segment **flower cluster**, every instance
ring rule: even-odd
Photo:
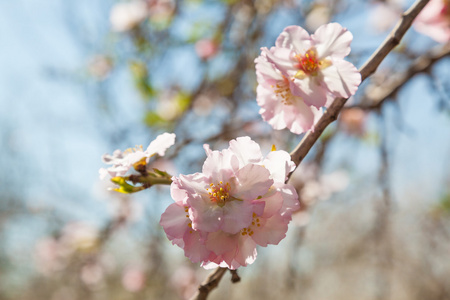
[[[316,121],[321,115],[321,108],[328,105],[337,97],[347,98],[355,93],[361,81],[361,77],[355,66],[343,59],[350,53],[350,44],[353,38],[352,34],[340,25],[336,23],[330,23],[319,27],[311,37],[307,31],[298,26],[290,26],[284,29],[277,39],[274,47],[269,49],[264,47],[260,56],[255,60],[258,85],[257,90],[257,101],[260,107],[260,115],[275,129],[289,128],[293,133],[299,134],[312,129]]]
[[[445,43],[450,42],[450,0],[431,0],[424,8],[421,12],[417,17],[414,24],[415,29],[420,32],[431,37],[431,38],[440,43]]]
[[[263,158],[259,145],[248,137],[241,137],[229,142],[229,148],[219,151],[211,151],[208,145],[204,146],[207,156],[201,173],[172,177],[171,195],[175,202],[169,206],[162,215],[160,223],[172,243],[184,249],[185,255],[193,262],[200,262],[204,268],[212,268],[218,266],[233,269],[253,263],[257,254],[256,245],[265,246],[269,244],[278,244],[285,236],[293,212],[299,208],[298,196],[293,186],[285,183],[287,176],[296,167],[286,151],[273,151]]]

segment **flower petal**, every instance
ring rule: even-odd
[[[279,182],[284,183],[287,178],[287,175],[295,169],[295,163],[291,161],[290,154],[285,151],[271,151],[266,157],[264,161],[263,160],[263,165],[270,171],[271,177],[275,182]]]
[[[175,139],[176,135],[173,133],[163,133],[155,138],[149,145],[145,151],[148,157],[157,154],[161,156],[163,156],[164,155],[166,150],[175,143]]]
[[[201,173],[193,173],[195,174],[185,175],[181,174],[178,178],[176,177],[173,178],[172,184],[177,184],[178,188],[183,189],[187,192],[189,196],[197,194],[207,196],[208,194],[206,189],[209,188],[209,184],[211,183],[211,178]]]
[[[192,230],[186,232],[183,240],[185,244],[184,249],[185,256],[189,258],[192,262],[196,263],[211,258],[212,252],[208,250],[202,241],[205,239],[202,237],[202,233],[197,231]]]
[[[277,39],[275,43],[276,47],[287,48],[292,50],[298,54],[303,54],[311,48],[311,39],[309,33],[301,27],[293,25],[294,26],[289,26],[284,29]]]
[[[348,98],[356,92],[361,81],[361,76],[355,66],[349,62],[339,59],[333,60],[332,65],[322,70],[322,73],[324,77],[324,81],[326,85],[330,92],[337,96]]]
[[[246,265],[251,264],[255,261],[257,254],[256,245],[255,241],[251,238],[241,238],[239,241],[239,245],[237,254],[235,256],[235,260],[242,266],[248,266]]]
[[[282,215],[286,214],[290,216],[292,212],[297,211],[300,207],[300,203],[298,199],[298,195],[296,190],[293,186],[289,184],[285,184],[275,183],[274,186],[281,194],[283,198],[283,205],[280,211]]]
[[[322,86],[323,82],[318,76],[307,76],[302,79],[295,79],[292,81],[290,86],[293,94],[302,98],[306,104],[310,106],[314,106],[317,108],[323,107],[327,101],[328,95],[328,90]]]
[[[237,139],[229,141],[229,148],[234,154],[238,159],[240,163],[240,167],[250,163],[256,164],[261,162],[263,158],[260,147],[255,141],[251,140],[251,138],[247,136],[243,137],[238,137]]]
[[[182,238],[188,228],[188,225],[191,221],[186,215],[185,207],[178,204],[178,203],[174,203],[169,205],[165,211],[161,216],[160,223],[169,239],[172,240],[176,238]]]
[[[236,191],[233,191],[233,196],[239,199],[244,200],[253,200],[260,196],[266,194],[269,189],[272,185],[273,181],[270,177],[270,173],[267,169],[262,166],[253,164],[249,164],[240,169],[236,174],[236,178],[237,182]]]
[[[211,176],[211,182],[217,182],[221,181],[225,182],[229,181],[230,177],[233,175],[234,171],[238,169],[238,162],[233,152],[232,152],[227,149],[220,151],[210,151],[203,165],[202,172],[207,175]]]
[[[214,232],[209,234],[206,240],[205,244],[207,248],[213,252],[218,255],[222,255],[228,252],[235,252],[238,245],[238,239],[239,235],[231,235],[222,231],[217,231],[219,232]]]
[[[225,232],[229,233],[234,234],[238,232],[242,229],[250,225],[253,217],[253,206],[250,202],[244,201],[238,201],[229,201],[223,208],[224,212],[223,213],[223,221],[221,229]]]
[[[343,27],[337,23],[331,23],[320,26],[311,37],[317,51],[319,58],[324,58],[330,56],[338,58],[343,58],[350,53],[350,45],[352,41],[353,37],[350,31]]]
[[[271,217],[267,219],[263,219],[264,221],[263,225],[259,228],[255,229],[253,235],[251,236],[254,241],[259,245],[264,247],[268,245],[268,244],[272,244],[277,245],[286,235],[288,228],[288,223],[290,220],[278,214],[276,214]]]
[[[187,203],[190,207],[189,212],[190,219],[192,220],[192,229],[199,230],[207,232],[213,232],[221,229],[223,221],[223,216],[224,212],[223,209],[213,202],[208,199],[203,198],[198,195],[193,195],[188,198]]]
[[[295,54],[291,49],[285,48],[272,47],[269,51],[267,48],[261,48],[261,49],[266,57],[267,61],[273,64],[283,75],[287,76],[291,76],[296,74],[297,70],[295,66],[295,62],[291,59]]]

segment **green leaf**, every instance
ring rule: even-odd
[[[151,127],[163,125],[166,123],[166,120],[161,117],[157,112],[153,111],[149,111],[145,113],[144,121],[145,125]]]

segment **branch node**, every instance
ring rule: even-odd
[[[240,277],[237,273],[237,270],[230,270],[231,276],[232,274],[231,281],[233,283],[235,283],[240,282],[241,278]]]

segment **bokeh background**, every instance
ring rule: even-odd
[[[302,138],[287,131],[274,131],[260,119],[255,98],[256,79],[253,60],[260,54],[260,47],[270,47],[286,25],[297,24],[312,32],[323,23],[339,22],[354,34],[350,60],[359,68],[382,41],[411,1],[305,0],[151,0],[139,1],[89,0],[67,1],[60,0],[32,1],[0,1],[0,240],[0,299],[40,299],[63,300],[90,299],[188,299],[208,273],[186,259],[181,249],[171,245],[158,223],[161,214],[171,202],[168,186],[155,187],[130,196],[107,191],[113,184],[98,178],[102,154],[139,145],[145,146],[161,132],[176,132],[177,140],[166,156],[155,161],[153,165],[174,175],[198,172],[205,157],[202,145],[207,142],[214,149],[223,149],[231,138],[247,135],[260,143],[265,154],[273,145],[290,152]],[[374,76],[365,82],[336,122],[330,126],[292,177],[300,196],[302,210],[295,215],[286,238],[278,245],[260,249],[255,264],[240,270],[241,282],[232,286],[227,274],[210,299],[450,299],[450,62],[448,49],[411,28],[400,45],[390,54]],[[411,71],[418,59],[440,51],[445,54],[430,62],[423,72]],[[399,88],[388,94],[400,77]]]

